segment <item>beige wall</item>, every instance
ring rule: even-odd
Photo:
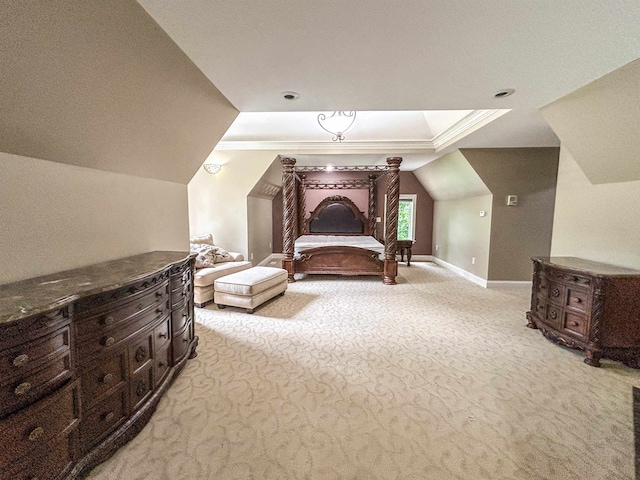
[[[640,181],[634,181],[594,185],[588,179],[576,161],[566,148],[562,147],[560,151],[560,158],[555,206],[553,235],[551,247],[551,256],[574,256],[617,265],[640,269],[640,191]]]
[[[217,163],[222,165],[220,172],[214,175],[206,173],[203,168],[198,169],[188,186],[189,210],[189,228],[191,235],[212,233],[216,244],[225,249],[243,253],[249,260],[249,222],[247,197],[277,156],[273,152],[257,151],[213,151],[208,159],[207,163]]]
[[[638,130],[640,123],[640,58],[563,97],[543,107],[540,111],[559,138],[564,149],[569,151],[593,184],[624,182],[640,179],[640,136]]]
[[[51,1],[0,1],[0,113],[0,151],[97,169],[186,184],[239,113],[136,1],[55,0]]]
[[[488,275],[491,229],[492,194],[451,200],[440,200],[435,202],[434,207],[433,246],[433,256],[482,279],[487,279]],[[480,211],[487,212],[484,217],[479,216]],[[475,256],[475,265],[471,260]]]
[[[187,192],[186,185],[125,175],[13,155],[0,152],[0,226],[0,283],[10,282],[154,250],[188,251]]]
[[[499,281],[530,281],[532,273],[531,256],[549,256],[551,243],[559,148],[500,148],[498,149],[462,149],[461,152],[493,194],[490,255],[488,280]],[[509,195],[518,195],[518,202],[517,206],[507,206],[505,198]]]
[[[255,265],[267,258],[272,252],[272,199],[249,196],[247,200],[248,234],[248,243],[249,259],[253,258],[252,260]]]

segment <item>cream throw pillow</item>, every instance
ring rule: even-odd
[[[231,261],[233,261],[233,257],[224,249],[212,245],[192,243],[190,246],[190,251],[197,254],[195,268],[202,268],[213,267],[215,263],[221,263]]]
[[[195,236],[190,238],[190,243],[195,244],[215,245],[214,244],[212,234],[205,234],[207,235]]]

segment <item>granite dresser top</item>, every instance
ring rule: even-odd
[[[163,270],[171,265],[185,260],[194,254],[187,252],[156,251],[83,267],[7,284],[0,285],[0,324],[9,322],[32,315],[47,312],[69,303],[80,297],[101,293],[126,285]]]

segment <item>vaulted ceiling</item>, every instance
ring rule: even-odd
[[[640,3],[636,0],[541,0],[534,2],[494,0],[403,0],[397,3],[386,0],[366,0],[311,2],[295,0],[237,1],[211,0],[138,0],[146,10],[240,112],[308,112],[309,143],[318,126],[314,119],[318,111],[353,110],[374,112],[399,111],[501,109],[512,110],[435,154],[440,155],[461,147],[517,147],[558,146],[559,140],[539,112],[539,108],[640,57]],[[417,163],[435,158],[434,150],[404,150],[418,156]],[[284,124],[274,141],[290,140],[293,131]],[[390,130],[412,131],[416,125],[389,122]],[[496,99],[493,94],[508,87],[516,90],[511,96]],[[293,90],[301,95],[297,100],[286,100],[281,93]],[[343,153],[357,154],[344,143],[336,148]],[[359,141],[354,129],[352,143]],[[399,147],[388,153],[403,153]],[[313,156],[313,150],[298,149]],[[265,132],[256,129],[257,138]]]

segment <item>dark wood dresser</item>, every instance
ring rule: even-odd
[[[527,313],[528,327],[540,329],[546,337],[562,345],[583,350],[585,354],[585,363],[598,367],[602,357],[618,360],[634,368],[640,368],[640,271],[633,270],[571,257],[533,257],[534,270],[531,303],[531,310]]]
[[[149,420],[160,398],[184,366],[187,359],[195,356],[198,338],[194,334],[193,287],[194,255],[181,252],[153,252],[0,286],[0,480],[55,480],[84,478],[94,466],[106,459],[137,434]]]

